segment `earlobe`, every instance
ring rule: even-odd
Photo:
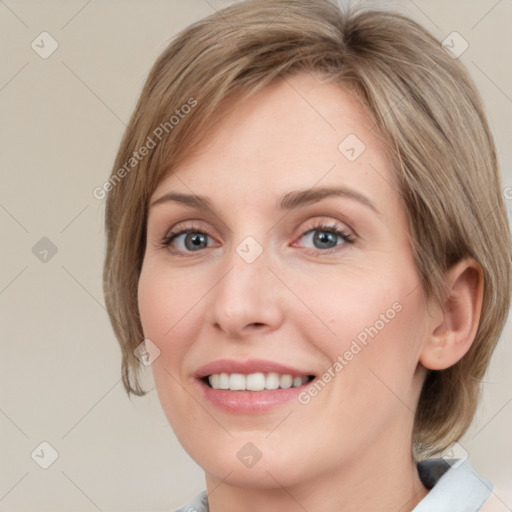
[[[474,259],[465,259],[454,265],[446,274],[446,282],[448,286],[448,295],[442,307],[436,306],[434,315],[430,317],[427,334],[419,361],[421,365],[428,369],[437,370],[445,369],[457,363],[469,350],[475,338],[481,315],[484,285],[482,268]]]

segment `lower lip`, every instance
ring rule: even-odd
[[[238,414],[254,414],[268,412],[297,398],[300,392],[307,388],[311,382],[298,387],[283,389],[256,391],[231,391],[211,388],[203,380],[197,380],[201,391],[208,401],[226,412]]]

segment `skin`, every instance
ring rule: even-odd
[[[162,352],[152,367],[161,404],[175,433],[186,450],[205,471],[211,512],[252,511],[411,511],[427,493],[418,476],[412,453],[412,432],[414,413],[427,368],[443,368],[455,363],[470,347],[478,323],[482,286],[478,265],[471,261],[462,262],[446,276],[456,298],[448,310],[425,303],[413,258],[406,212],[398,196],[393,171],[382,142],[372,129],[373,123],[352,95],[338,85],[326,83],[311,74],[298,74],[279,81],[242,102],[226,106],[225,115],[208,145],[192,155],[160,182],[149,203],[171,191],[208,196],[215,213],[168,201],[149,208],[147,245],[139,283],[139,306],[144,333]],[[349,348],[354,338],[398,303],[402,308],[306,406],[295,400],[264,414],[239,415],[221,411],[200,395],[193,373],[202,365],[221,358],[244,360],[253,358],[268,359],[321,375]],[[367,196],[379,213],[351,197],[331,197],[284,213],[274,207],[282,195],[295,190],[342,185]],[[173,241],[173,249],[160,242],[173,229],[184,227],[208,234],[208,246],[197,251],[187,250],[184,234]],[[334,234],[335,250],[314,242],[312,230],[317,221],[342,228],[354,238],[350,244]],[[356,134],[367,148],[355,161],[349,161],[337,147],[350,134]],[[236,253],[237,246],[250,235],[264,251],[250,264]],[[242,464],[236,453],[250,441],[263,456],[251,469]]]

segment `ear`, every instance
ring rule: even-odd
[[[457,363],[469,350],[475,338],[480,319],[483,299],[484,282],[482,269],[474,259],[470,258],[459,262],[449,269],[446,275],[446,282],[448,286],[448,295],[442,307],[436,304],[432,309],[433,313],[429,318],[427,336],[419,360],[420,364],[428,369],[435,370],[445,369]]]

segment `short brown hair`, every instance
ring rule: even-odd
[[[473,346],[457,364],[443,371],[428,371],[416,412],[414,439],[418,458],[441,451],[467,431],[476,410],[482,379],[505,322],[510,304],[510,235],[494,143],[479,94],[463,65],[447,53],[438,41],[421,26],[401,14],[359,7],[342,9],[330,0],[250,0],[237,3],[188,27],[171,42],[152,67],[117,154],[106,201],[106,222],[107,248],[104,269],[104,291],[107,309],[123,353],[122,380],[128,393],[144,394],[138,379],[139,362],[133,351],[144,338],[137,304],[137,287],[145,250],[148,201],[160,180],[196,148],[211,128],[212,117],[229,98],[258,91],[276,79],[301,71],[319,74],[327,80],[341,85],[358,97],[375,122],[375,130],[387,143],[401,189],[401,196],[410,221],[411,242],[425,297],[443,303],[445,270],[463,258],[472,257],[481,265],[485,282],[482,315]],[[170,115],[189,104],[188,113],[171,122]],[[150,139],[156,146],[141,157],[138,150],[150,147]]]

